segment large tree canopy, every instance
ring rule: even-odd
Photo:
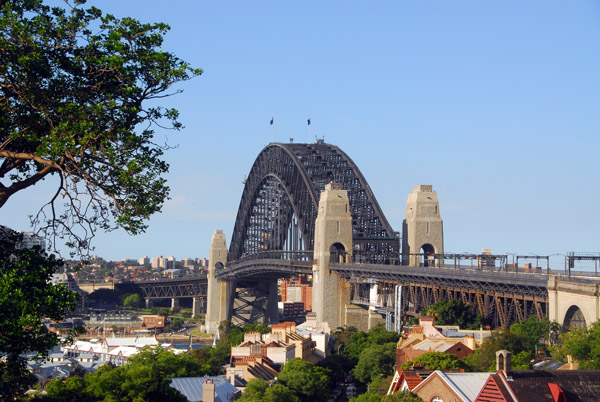
[[[129,18],[119,19],[94,7],[84,8],[85,0],[66,1],[67,9],[45,6],[41,0],[0,0],[0,208],[13,195],[52,175],[57,177],[56,192],[32,219],[32,223],[56,245],[57,236],[80,250],[86,250],[97,229],[110,230],[121,227],[133,234],[145,231],[148,216],[160,210],[169,192],[163,176],[169,167],[161,158],[166,147],[153,141],[154,126],[179,129],[178,114],[175,109],[161,107],[156,101],[179,91],[169,89],[175,84],[201,74],[202,70],[192,68],[174,55],[160,49],[168,26],[162,23],[148,24]]]
[[[58,322],[64,318],[65,312],[76,308],[77,294],[70,291],[66,285],[55,285],[50,282],[51,277],[63,263],[53,256],[49,256],[37,247],[33,248],[20,248],[21,235],[0,227],[0,307],[0,380],[0,400],[10,400],[35,382],[35,378],[26,371],[26,353],[39,358],[47,356],[48,350],[59,343],[59,336],[47,329],[43,322],[44,317]]]

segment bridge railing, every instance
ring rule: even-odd
[[[290,251],[284,250],[268,250],[244,256],[234,261],[238,264],[242,262],[253,260],[282,260],[301,261],[312,262],[313,258],[313,251],[295,250]]]

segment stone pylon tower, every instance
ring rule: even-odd
[[[318,209],[318,213],[315,223],[313,276],[313,287],[312,300],[313,310],[317,315],[317,322],[327,322],[332,329],[344,325],[345,321],[344,315],[346,306],[349,302],[349,291],[344,288],[342,279],[336,273],[329,270],[330,261],[340,262],[351,261],[352,247],[352,220],[347,191],[343,189],[342,183],[329,183],[321,194]]]
[[[220,322],[227,319],[227,310],[229,306],[227,304],[227,282],[219,282],[216,278],[215,274],[217,269],[223,269],[224,265],[227,260],[227,253],[228,253],[225,235],[222,230],[216,230],[212,237],[209,253],[209,265],[207,277],[207,311],[205,325],[206,333],[216,333],[218,329]]]
[[[418,185],[413,188],[413,192],[408,197],[405,219],[403,223],[402,247],[403,265],[418,266],[422,263],[426,266],[433,266],[437,263],[429,256],[444,254],[443,238],[443,223],[440,215],[439,204],[437,193],[432,190],[432,185]],[[422,257],[417,254],[424,254],[422,262]]]

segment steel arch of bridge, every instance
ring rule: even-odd
[[[341,183],[348,192],[352,217],[354,252],[364,255],[371,261],[396,260],[400,252],[399,235],[395,233],[385,217],[366,180],[354,162],[337,146],[318,141],[312,144],[289,144],[273,143],[264,148],[257,157],[246,180],[236,219],[228,256],[230,262],[251,257],[272,250],[284,250],[312,252],[314,243],[314,225],[317,215],[319,197],[326,184],[332,182]]]

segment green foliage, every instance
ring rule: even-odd
[[[348,401],[353,402],[416,402],[423,402],[423,400],[417,395],[409,391],[402,391],[396,393],[392,395],[386,395],[382,397],[376,394],[371,392],[359,395],[358,397],[352,398]]]
[[[473,307],[465,304],[460,300],[453,300],[449,301],[440,301],[432,305],[421,313],[421,314],[434,318],[434,322],[439,325],[456,325],[462,328],[473,328],[478,329],[481,324],[481,317],[475,314]]]
[[[214,376],[224,374],[222,367],[230,362],[230,346],[225,344],[219,344],[214,348],[207,346],[192,351],[191,356],[203,363],[208,364],[210,370],[209,374]]]
[[[74,377],[66,379],[56,378],[47,385],[47,395],[35,398],[43,402],[83,402],[120,401],[118,402],[163,401],[186,402],[186,398],[170,386],[169,378],[176,377],[202,376],[208,374],[208,364],[202,364],[197,360],[186,354],[176,355],[172,352],[159,347],[145,348],[137,355],[129,359],[128,364],[115,368],[105,365],[99,368],[96,373],[86,374],[84,378]]]
[[[352,334],[353,334],[359,331],[356,328],[352,326],[348,327],[338,327],[335,331],[332,337],[335,341],[332,349],[332,353],[337,353],[345,348],[349,341]]]
[[[379,402],[383,399],[378,395],[374,393],[368,392],[357,396],[357,397],[348,399],[351,402]]]
[[[410,361],[402,365],[402,369],[406,370],[411,368],[414,365],[423,366],[427,370],[451,370],[466,369],[467,365],[461,361],[454,355],[442,352],[429,352],[415,358],[413,361]]]
[[[268,383],[261,379],[255,378],[248,382],[247,387],[239,401],[248,402],[278,402],[282,401],[291,402],[300,402],[299,398],[289,388],[282,384],[275,384],[269,387]]]
[[[229,321],[222,321],[219,326],[220,343],[225,344],[236,346],[243,342],[244,334],[247,332],[259,332],[263,334],[269,333],[271,330],[267,325],[263,324],[246,324],[242,327],[233,326]]]
[[[0,307],[0,355],[2,359],[0,363],[0,400],[9,400],[32,384],[33,378],[26,370],[25,353],[33,353],[38,359],[47,356],[47,351],[59,343],[59,337],[48,330],[42,322],[43,317],[62,322],[66,312],[75,308],[78,296],[64,285],[54,285],[50,283],[51,276],[63,265],[63,261],[48,255],[37,247],[29,249],[17,246],[23,236],[0,227]]]
[[[396,351],[396,342],[390,342],[382,345],[375,344],[364,349],[361,353],[357,364],[352,371],[352,373],[357,380],[365,384],[370,382],[383,376],[387,376],[393,373],[393,368],[395,363]]]
[[[269,384],[265,381],[259,378],[254,378],[247,383],[247,386],[241,397],[238,401],[249,402],[262,402],[265,392],[269,388]]]
[[[346,354],[342,353],[343,354],[335,354],[327,356],[326,358],[320,361],[317,365],[326,369],[330,374],[330,380],[333,382],[339,382],[343,381],[346,376],[346,373],[348,373],[352,370],[356,363],[356,361],[352,359]]]
[[[302,402],[312,402],[327,401],[329,394],[328,384],[329,380],[327,370],[321,367],[316,366],[311,363],[299,358],[294,358],[287,362],[278,377],[278,381],[290,389]]]
[[[357,332],[352,334],[347,344],[345,345],[344,352],[346,354],[353,360],[357,361],[362,351],[369,346],[368,341],[368,336],[365,332]]]
[[[530,369],[529,362],[533,357],[534,350],[529,348],[529,339],[522,334],[510,331],[493,331],[491,336],[484,339],[481,348],[476,350],[475,353],[462,360],[467,364],[471,371],[483,372],[487,371],[492,372],[496,370],[496,351],[501,350],[507,350],[511,352],[513,357],[512,366],[515,369]]]
[[[158,106],[157,100],[179,91],[169,89],[175,84],[200,75],[202,71],[191,67],[171,53],[162,50],[163,38],[170,27],[163,23],[147,24],[131,18],[119,19],[94,7],[84,8],[85,0],[74,1],[65,8],[45,6],[41,0],[14,0],[0,2],[0,133],[0,176],[4,181],[0,188],[0,208],[13,194],[32,186],[50,175],[58,176],[56,193],[31,221],[46,235],[67,239],[67,243],[87,256],[90,240],[97,229],[108,230],[121,227],[132,234],[144,232],[149,216],[159,211],[170,193],[162,175],[168,171],[168,164],[161,159],[166,148],[154,141],[153,126],[181,129],[177,110]]]
[[[139,294],[135,293],[128,296],[124,299],[123,304],[125,307],[132,308],[139,308],[142,304],[142,300]]]
[[[405,391],[398,392],[392,395],[387,395],[382,398],[382,402],[425,402],[418,395],[407,390]]]
[[[377,345],[383,345],[392,342],[396,343],[401,336],[395,332],[387,331],[381,324],[370,329],[367,333],[363,332],[358,332],[352,333],[344,351],[351,359],[358,359],[363,350],[370,346]]]
[[[562,342],[561,353],[564,355],[571,355],[573,359],[579,362],[579,369],[600,370],[600,321],[597,321],[591,325],[589,329],[582,328],[569,331],[561,336]]]
[[[534,350],[536,346],[540,345],[540,341],[543,340],[549,339],[551,326],[549,321],[546,317],[542,321],[538,321],[536,317],[532,315],[526,320],[520,323],[516,323],[510,326],[510,331],[523,335],[527,340],[527,347]]]

